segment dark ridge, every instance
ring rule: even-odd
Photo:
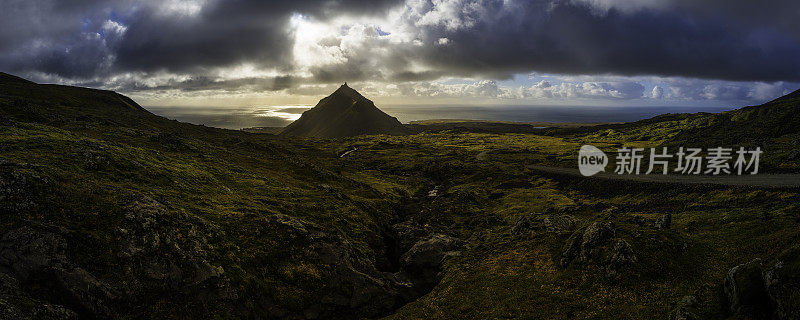
[[[147,128],[162,128],[169,127],[169,120],[152,114],[130,98],[113,91],[52,84],[40,84],[4,73],[0,73],[0,105],[4,105],[0,111],[0,115],[19,121],[40,123],[57,126],[70,126],[79,123],[92,123],[113,124],[117,126],[134,127],[142,129]]]
[[[23,84],[35,84],[35,83],[25,79],[12,75],[2,72],[0,72],[0,84],[22,83]]]
[[[775,102],[785,101],[787,100],[796,99],[800,98],[800,89],[797,90],[784,96],[778,98],[774,100],[770,101],[770,103]]]

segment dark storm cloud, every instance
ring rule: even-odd
[[[573,74],[588,74],[609,73],[623,75],[643,75],[680,76],[734,80],[800,80],[800,44],[798,38],[767,25],[757,28],[733,23],[721,15],[704,15],[646,8],[625,12],[612,7],[604,13],[585,3],[564,1],[516,1],[511,9],[501,0],[474,1],[482,10],[462,11],[457,16],[428,28],[423,35],[429,43],[441,38],[449,39],[447,46],[426,46],[428,62],[442,69],[466,70],[478,73],[487,72],[529,70],[545,72]],[[453,28],[446,22],[471,21],[471,25]]]
[[[303,83],[332,83],[350,80],[411,82],[432,80],[448,76],[475,76],[494,79],[508,79],[513,74],[533,71],[562,74],[656,75],[755,81],[800,81],[800,1],[778,0],[765,5],[746,0],[681,0],[645,1],[643,5],[621,0],[442,0],[436,1],[364,0],[292,1],[236,0],[206,0],[192,12],[181,11],[186,1],[87,0],[61,1],[5,0],[0,15],[0,70],[23,74],[46,73],[62,79],[89,79],[104,87],[104,81],[122,73],[147,76],[161,71],[188,76],[189,80],[171,80],[165,85],[145,85],[135,80],[118,86],[122,90],[150,90],[170,88],[185,90],[231,90],[244,87],[255,90],[279,90]],[[292,58],[293,34],[289,24],[294,13],[310,16],[319,21],[341,16],[385,16],[388,10],[397,10],[421,45],[371,39],[358,50],[350,48],[344,62],[308,67],[309,77],[289,76],[297,69]],[[215,68],[235,66],[244,63],[280,71],[288,76],[262,79],[215,79],[208,75]],[[340,39],[324,39],[324,46],[341,47]],[[387,48],[378,56],[371,48]],[[382,37],[396,30],[376,31]]]
[[[108,13],[96,8],[100,1],[65,1],[45,0],[39,1],[9,0],[3,2],[0,11],[0,70],[14,72],[38,71],[56,74],[66,77],[87,77],[97,74],[108,61],[110,50],[102,37],[82,32],[91,29],[97,31],[102,30],[103,17],[108,17]]]
[[[245,62],[254,62],[262,65],[290,69],[288,61],[292,38],[287,24],[293,13],[313,15],[322,18],[344,14],[372,15],[382,13],[397,1],[344,0],[316,1],[208,0],[196,15],[164,14],[170,5],[169,1],[97,1],[90,0],[66,1],[46,0],[42,1],[10,0],[0,14],[0,49],[0,69],[13,72],[39,71],[69,78],[94,76],[102,72],[141,71],[159,71],[200,72],[209,67],[225,66]],[[94,33],[102,33],[102,23],[107,20],[117,21],[125,27],[124,37],[113,42],[107,41],[102,37],[94,40]],[[103,62],[114,59],[113,67],[103,69]]]
[[[169,80],[166,84],[152,85],[145,84],[134,79],[124,79],[114,82],[101,82],[93,81],[77,83],[81,86],[92,87],[110,87],[120,91],[127,92],[162,90],[178,90],[186,92],[209,90],[228,91],[247,90],[263,92],[264,91],[278,91],[294,87],[297,82],[305,82],[308,80],[295,78],[291,76],[265,77],[252,77],[232,79],[220,79],[204,76],[195,76],[185,80]]]
[[[734,18],[741,22],[747,23],[753,26],[771,26],[796,36],[800,36],[800,24],[798,24],[798,17],[800,17],[800,1],[790,0],[755,1],[749,0],[706,0],[702,1],[692,0],[674,0],[664,2],[677,10],[690,10],[699,13],[709,15],[726,15]]]
[[[156,71],[154,70],[185,71],[200,67],[229,65],[244,61],[258,61],[265,64],[284,65],[287,57],[287,49],[292,44],[285,33],[284,27],[288,20],[287,13],[279,14],[270,11],[262,16],[260,21],[246,15],[238,16],[227,16],[225,12],[210,10],[210,12],[202,12],[199,17],[176,19],[168,17],[160,17],[151,13],[143,12],[138,13],[129,25],[124,41],[117,52],[117,66],[123,70]]]
[[[136,13],[131,19],[124,41],[117,52],[117,64],[120,69],[142,71],[166,70],[171,71],[185,71],[200,67],[226,66],[244,62],[252,62],[269,67],[278,67],[285,70],[291,69],[290,56],[292,41],[287,25],[293,13],[312,15],[322,19],[341,14],[377,14],[398,2],[389,0],[330,0],[326,1],[312,0],[273,1],[255,0],[213,0],[195,17],[165,17],[152,11],[161,9],[154,6]]]

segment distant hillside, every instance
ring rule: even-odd
[[[283,130],[280,134],[292,136],[303,136],[325,138],[332,138],[372,134],[404,135],[410,132],[397,119],[388,115],[376,107],[372,101],[366,98],[353,89],[344,84],[328,97],[324,98],[313,108],[303,113],[301,117]]]
[[[589,143],[625,141],[630,144],[642,142],[676,148],[681,146],[706,148],[721,147],[733,148],[740,147],[754,148],[759,147],[765,151],[763,158],[764,168],[777,171],[800,171],[800,90],[792,93],[763,104],[720,113],[666,114],[635,122],[620,124],[545,130],[546,134],[561,136],[570,136]]]
[[[128,97],[112,91],[51,84],[38,84],[15,76],[0,72],[0,125],[16,122],[48,126],[86,134],[94,138],[111,139],[133,143],[143,142],[153,146],[161,146],[165,143],[175,145],[180,141],[201,138],[216,141],[228,139],[230,135],[240,136],[247,133],[179,122],[153,114]]]
[[[59,85],[39,84],[8,74],[0,73],[0,102],[4,107],[1,114],[23,121],[51,124],[61,124],[99,121],[114,124],[156,125],[168,121],[149,112],[127,97],[112,91],[99,90]]]
[[[451,130],[459,132],[490,133],[530,133],[541,134],[543,130],[555,128],[566,128],[589,127],[600,125],[596,123],[577,123],[555,122],[524,122],[502,121],[478,120],[439,119],[437,120],[422,120],[412,121],[404,126],[414,133],[431,132],[439,132]]]
[[[775,139],[800,133],[800,89],[790,94],[758,106],[750,106],[731,111],[709,115],[706,125],[688,128],[670,139],[672,143],[698,143],[704,146],[713,144],[722,146],[731,145],[749,145],[765,147],[771,147],[776,143]]]

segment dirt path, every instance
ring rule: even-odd
[[[664,175],[660,174],[642,175],[622,175],[613,173],[601,172],[591,177],[583,177],[576,168],[553,167],[533,165],[528,165],[526,168],[537,171],[555,174],[574,176],[589,179],[601,179],[656,183],[667,183],[737,186],[745,186],[771,188],[783,188],[800,187],[800,174],[768,174],[746,175],[719,175],[715,176],[705,175]]]
[[[598,179],[628,181],[638,182],[657,183],[716,185],[751,187],[772,188],[789,188],[800,187],[800,174],[768,174],[746,175],[719,175],[715,176],[705,175],[664,175],[660,174],[642,175],[622,175],[606,172],[601,172],[591,177],[583,177],[576,168],[553,167],[534,165],[528,165],[526,168],[537,171],[554,174],[564,175],[589,179]],[[490,149],[479,153],[474,157],[480,161],[486,161],[489,152],[500,150],[501,149]]]
[[[338,157],[341,158],[342,158],[353,152],[358,150],[357,146],[356,148],[355,146],[354,148],[350,150],[345,152]]]

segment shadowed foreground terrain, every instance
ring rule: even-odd
[[[701,146],[727,142],[741,132],[741,145],[765,147],[763,166],[769,172],[797,173],[798,132],[786,110],[800,105],[796,98],[722,115],[668,115],[636,123],[546,130],[541,133],[478,133],[467,130],[447,130],[402,136],[375,135],[323,140],[248,133],[185,124],[152,115],[127,98],[112,92],[32,83],[2,73],[0,85],[0,319],[137,318],[417,318],[676,319],[800,319],[800,200],[798,189],[643,183],[540,173],[525,166],[573,167],[578,148],[587,142],[609,151],[621,145],[647,147],[682,143]],[[771,126],[762,131],[736,121]],[[693,140],[692,132],[710,134]]]

